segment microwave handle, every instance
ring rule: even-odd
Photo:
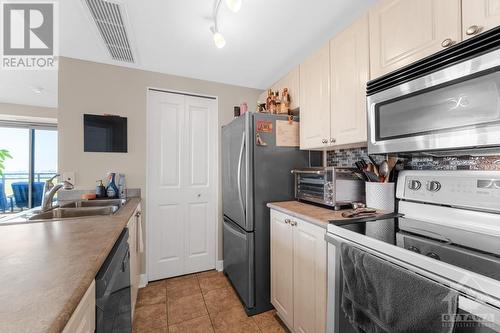
[[[294,174],[314,174],[321,175],[325,174],[325,171],[323,170],[292,170],[291,173]]]

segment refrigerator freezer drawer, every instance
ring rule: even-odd
[[[223,236],[224,250],[224,272],[228,277],[246,308],[251,308],[255,306],[255,300],[254,261],[254,232],[249,233],[240,228],[231,221],[226,218],[224,220],[224,232]]]

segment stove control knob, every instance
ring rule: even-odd
[[[430,252],[425,255],[431,258],[436,260],[440,260],[439,254],[438,256],[437,254],[433,252]]]
[[[417,180],[410,180],[408,183],[408,188],[415,191],[420,189],[421,187],[421,182]]]
[[[411,251],[413,252],[420,253],[422,252],[418,249],[418,248],[414,246],[411,246],[407,249]]]
[[[436,192],[440,190],[441,188],[441,184],[437,181],[429,181],[431,182],[427,182],[427,190],[431,192]]]

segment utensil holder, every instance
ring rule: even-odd
[[[366,182],[366,203],[367,207],[377,209],[383,210],[389,213],[395,212],[395,183]],[[387,219],[366,223],[366,235],[373,238],[388,242],[395,242],[395,223],[394,219]]]

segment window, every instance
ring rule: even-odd
[[[44,181],[54,176],[57,172],[57,131],[55,126],[32,124],[29,125],[16,123],[12,124],[5,124],[0,122],[0,149],[7,149],[12,158],[5,159],[4,165],[5,169],[0,177],[0,214],[16,212],[41,205]]]

